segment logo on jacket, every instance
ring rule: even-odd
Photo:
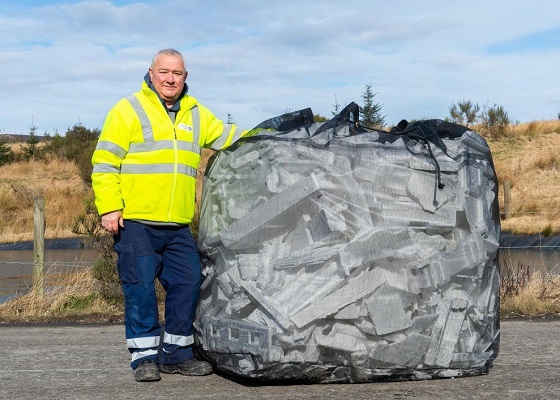
[[[182,123],[181,122],[178,126],[179,129],[184,130],[191,132],[193,131],[193,130],[192,126],[187,125]]]

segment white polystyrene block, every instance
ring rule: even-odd
[[[417,334],[412,334],[403,341],[390,344],[376,346],[369,356],[370,360],[370,364],[373,368],[385,366],[406,367],[414,367],[420,364],[425,353],[430,343],[430,336]]]
[[[252,281],[256,281],[258,277],[259,268],[262,264],[261,258],[256,254],[240,254],[236,256],[237,260],[237,265],[239,269],[240,275],[243,280]]]
[[[242,218],[235,221],[220,233],[220,238],[225,247],[232,248],[246,246],[249,242],[262,239],[265,234],[267,238],[276,236],[275,232],[281,233],[286,232],[279,227],[274,226],[270,227],[266,224],[284,214],[287,218],[289,209],[305,199],[319,189],[320,178],[312,176],[296,183],[284,191],[268,200],[268,201]]]
[[[331,331],[325,335],[318,335],[316,339],[318,346],[328,348],[332,350],[349,353],[360,353],[365,354],[367,350],[365,343],[366,343],[366,338],[356,327],[352,326],[335,323]]]
[[[366,272],[348,281],[346,285],[308,306],[290,317],[297,327],[302,327],[313,321],[320,319],[333,314],[345,306],[372,293],[385,282],[384,270],[374,269],[375,270]]]
[[[371,319],[378,335],[383,335],[403,330],[409,328],[412,324],[411,318],[407,314],[404,309],[405,306],[402,301],[400,296],[396,292],[392,292],[390,288],[384,286],[383,289],[376,291],[371,297],[366,300],[366,305]]]

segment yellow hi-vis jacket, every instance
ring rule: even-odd
[[[219,150],[227,147],[248,132],[239,130],[235,125],[223,123],[193,97],[185,94],[180,101],[180,108],[173,123],[156,93],[143,81],[141,91],[118,102],[108,113],[93,157],[92,185],[95,193],[95,204],[100,215],[122,209],[123,219],[135,219],[167,223],[190,224],[194,216],[196,176],[203,147]]]

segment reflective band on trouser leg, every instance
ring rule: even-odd
[[[192,335],[188,336],[177,335],[171,334],[164,332],[164,340],[163,338],[164,345],[166,344],[170,344],[179,346],[184,347],[188,346],[194,343],[194,340]]]
[[[138,362],[144,359],[148,358],[157,361],[158,350],[157,349],[159,345],[160,341],[160,336],[154,336],[150,337],[143,337],[126,339],[127,346],[132,355],[131,365],[134,370]]]
[[[151,337],[145,337],[126,339],[128,349],[129,348],[157,348],[160,342],[160,337],[158,336],[153,336]]]
[[[191,345],[195,342],[192,334],[188,336],[171,334],[167,332],[164,332],[162,351],[160,355],[160,362],[167,364],[174,364],[182,362],[187,359],[193,358],[194,356],[193,350]]]
[[[158,353],[157,349],[147,349],[149,350],[136,351],[132,353],[132,364],[135,365],[138,360],[148,357],[153,358],[156,362]],[[149,356],[154,356],[152,357]]]

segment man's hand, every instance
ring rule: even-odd
[[[107,230],[110,233],[114,234],[118,234],[119,230],[119,227],[123,228],[124,224],[121,210],[110,212],[102,215],[101,220],[103,228]]]

